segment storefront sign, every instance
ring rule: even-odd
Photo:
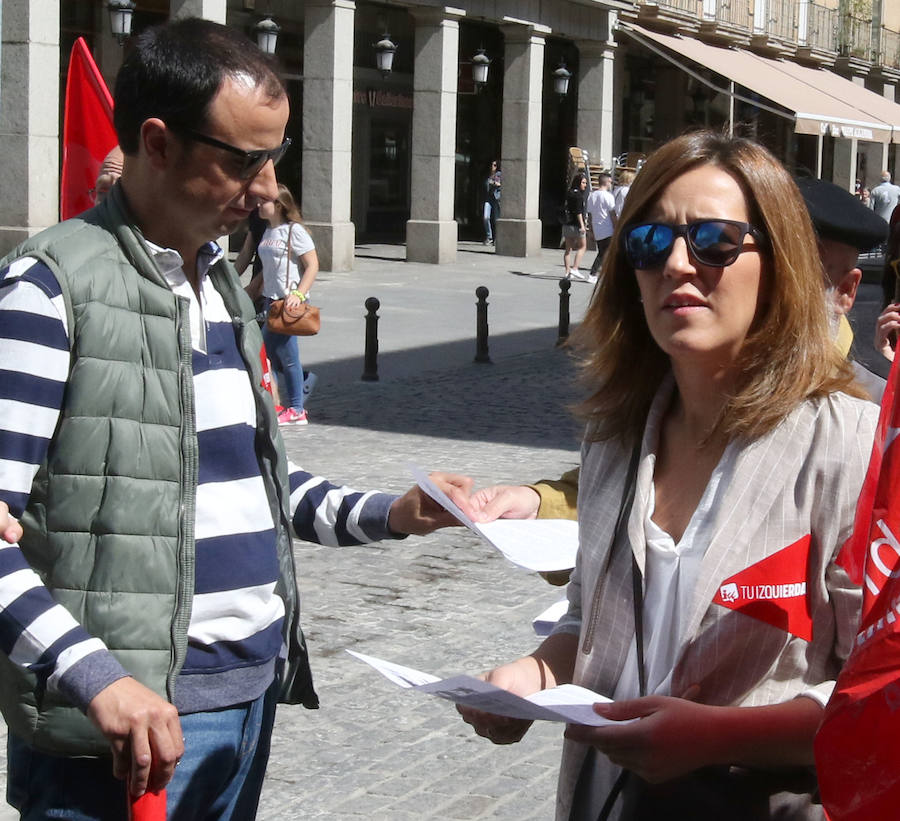
[[[823,135],[829,134],[834,137],[854,138],[871,141],[876,140],[872,129],[861,127],[845,125],[841,125],[834,123],[820,123],[820,133]]]
[[[361,90],[354,91],[353,98],[354,104],[363,105],[367,105],[372,108],[377,107],[408,109],[413,109],[413,95],[407,94],[381,91],[373,89]]]

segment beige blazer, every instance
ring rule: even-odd
[[[701,687],[698,700],[706,704],[755,706],[782,702],[805,692],[826,701],[854,638],[861,596],[832,558],[851,533],[856,503],[870,455],[878,412],[877,405],[839,393],[803,403],[769,434],[749,444],[731,443],[720,465],[726,467],[707,517],[699,523],[696,538],[708,544],[680,643],[681,651],[673,675],[671,693],[677,695],[695,683]],[[652,467],[662,414],[670,402],[673,383],[670,376],[656,396],[645,428],[633,507],[627,526],[627,544],[610,551],[631,453],[618,441],[584,443],[578,501],[580,546],[577,564],[568,588],[569,610],[555,631],[580,634],[574,682],[612,696],[634,636],[631,567],[632,550],[642,571],[645,557],[644,524],[652,478]],[[814,623],[811,643],[746,615],[712,603],[720,584],[732,575],[808,535],[812,534],[806,592]],[[568,818],[573,788],[586,748],[566,740],[559,781],[557,818]],[[610,786],[619,772],[600,754]]]

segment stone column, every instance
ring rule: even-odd
[[[881,143],[881,149],[880,166],[876,173],[876,179],[880,179],[880,175],[881,171],[890,169],[890,160],[893,152],[891,150],[891,144],[887,143]]]
[[[411,219],[407,222],[406,257],[408,261],[435,263],[453,263],[457,256],[457,224],[454,218],[456,130],[460,9],[413,10],[416,25],[415,34],[414,95],[411,170]]]
[[[226,23],[226,0],[170,0],[170,17],[174,18],[191,17],[196,17],[224,24]]]
[[[900,175],[900,146],[896,143],[885,144],[883,169],[893,169],[895,182]],[[894,102],[896,98],[898,89],[900,89],[900,85],[892,83],[885,82],[883,88],[883,95],[887,100]]]
[[[528,256],[539,251],[541,242],[541,223],[538,217],[544,50],[546,27],[534,25],[512,24],[502,26],[505,42],[505,67],[502,116],[504,123],[501,152],[501,166],[503,174],[501,217],[497,224],[496,253],[513,256]]]
[[[0,109],[0,201],[0,254],[4,254],[24,239],[57,222],[59,217],[59,149],[60,127],[59,88],[59,0],[30,0],[30,2],[8,2],[0,4],[2,19],[2,46],[0,52],[2,67],[2,105]]]
[[[333,271],[351,271],[354,266],[355,227],[350,220],[354,18],[356,4],[351,0],[305,0],[305,15],[302,172],[303,176],[302,208],[306,224],[316,244],[321,269]]]
[[[855,190],[857,151],[857,138],[836,138],[834,146],[833,175],[833,182],[851,193]]]
[[[578,41],[579,55],[577,134],[577,145],[588,151],[591,164],[599,164],[610,167],[614,153],[614,97],[615,93],[614,72],[616,43],[610,41]]]

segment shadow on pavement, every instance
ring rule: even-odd
[[[534,447],[578,449],[581,428],[567,407],[581,396],[574,382],[575,368],[571,353],[555,347],[555,328],[500,335],[491,341],[492,364],[474,364],[474,341],[466,340],[380,354],[378,382],[363,382],[360,378],[363,368],[363,357],[317,363],[314,368],[319,381],[308,405],[312,422],[373,430]],[[497,352],[505,348],[516,352],[501,357]]]

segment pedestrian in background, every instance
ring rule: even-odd
[[[874,346],[887,360],[893,362],[900,326],[900,204],[894,210],[890,222],[888,240],[885,247],[885,256],[882,277],[883,303],[884,307],[876,322]]]
[[[262,280],[256,276],[262,272],[262,262],[258,254],[258,247],[268,226],[268,221],[261,217],[258,208],[252,211],[248,218],[246,236],[234,264],[238,274],[242,276],[248,265],[252,264],[252,275],[251,280],[246,289],[248,294],[254,301],[261,296]]]
[[[890,221],[892,214],[900,199],[900,187],[893,183],[890,172],[886,170],[881,173],[881,182],[870,191],[870,198],[871,206],[879,216],[886,221]]]
[[[620,217],[631,185],[635,177],[635,172],[628,169],[625,169],[618,174],[618,184],[614,190],[615,208],[616,218]]]
[[[262,293],[265,300],[262,311],[267,312],[272,300],[285,298],[285,310],[296,312],[306,300],[320,268],[313,241],[301,222],[302,216],[287,186],[279,183],[277,199],[262,204],[259,208],[260,216],[269,222],[257,249],[262,263]],[[264,326],[263,335],[267,353],[276,374],[283,409],[278,414],[279,425],[306,425],[309,419],[304,406],[304,375],[299,352],[299,340],[297,336],[279,333]]]
[[[485,234],[484,244],[494,244],[497,221],[500,217],[500,202],[502,183],[502,175],[498,160],[492,160],[490,166],[490,170],[484,184],[483,218]]]
[[[121,148],[117,144],[109,151],[101,165],[93,191],[94,203],[100,203],[105,198],[110,189],[121,176],[124,158]]]
[[[581,173],[577,173],[573,178],[570,186],[566,193],[564,207],[565,221],[562,227],[563,237],[565,245],[564,256],[564,266],[566,270],[566,278],[586,280],[586,276],[580,272],[579,266],[586,249],[587,219],[586,207],[587,191],[587,177]]]
[[[595,240],[597,253],[591,267],[588,282],[594,284],[597,280],[597,275],[612,237],[616,220],[615,207],[615,200],[611,192],[612,178],[608,173],[600,173],[598,180],[598,187],[587,196],[586,209],[590,218],[590,230]]]

